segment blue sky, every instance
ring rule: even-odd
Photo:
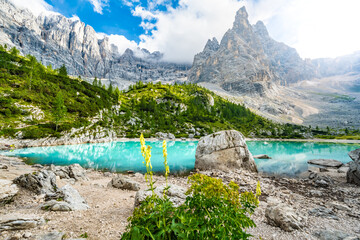
[[[109,34],[117,34],[125,36],[127,39],[139,42],[140,40],[139,36],[146,33],[145,29],[140,26],[142,19],[140,16],[134,16],[132,12],[136,6],[141,6],[147,9],[151,8],[152,11],[167,11],[167,5],[176,8],[178,5],[178,0],[166,1],[162,4],[158,4],[154,7],[151,6],[151,1],[142,0],[138,2],[134,1],[113,0],[107,1],[93,0],[95,1],[87,0],[45,0],[48,4],[52,6],[54,11],[58,12],[67,17],[78,16],[82,21],[91,26],[98,32]],[[94,7],[94,1],[102,5],[101,10]],[[148,21],[146,22],[154,23],[154,21]]]
[[[36,16],[45,11],[49,14],[56,12],[68,17],[77,16],[83,22],[93,27],[102,36],[108,37],[110,42],[116,45],[121,53],[128,48],[137,49],[138,47],[162,52],[166,61],[191,63],[195,54],[201,51],[208,39],[215,37],[220,41],[225,32],[232,27],[236,11],[241,7],[245,5],[249,14],[250,23],[255,24],[259,19],[265,23],[271,37],[296,49],[302,58],[311,58],[334,57],[349,54],[360,49],[360,31],[357,31],[360,18],[358,11],[360,7],[360,0],[222,0],[9,0],[18,6],[30,9]]]

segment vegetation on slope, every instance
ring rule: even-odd
[[[244,135],[255,137],[294,138],[302,138],[314,134],[324,135],[328,132],[308,127],[286,124],[278,124],[257,115],[241,105],[232,103],[220,97],[206,89],[193,84],[179,84],[169,85],[138,82],[127,90],[122,92],[111,86],[106,89],[96,78],[92,85],[80,78],[72,78],[68,76],[65,67],[55,70],[50,66],[45,67],[31,55],[21,56],[16,48],[9,50],[1,46],[0,51],[0,136],[28,138],[40,138],[48,136],[54,136],[58,137],[74,129],[79,129],[71,132],[71,136],[92,134],[100,129],[107,129],[105,135],[111,132],[120,137],[137,137],[142,132],[147,137],[155,136],[157,132],[173,133],[177,137],[188,137],[192,135],[197,137],[221,130],[234,129],[241,131]]]

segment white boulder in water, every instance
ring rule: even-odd
[[[252,155],[248,149],[245,140],[244,136],[239,132],[234,130],[229,130],[225,131],[222,131],[200,138],[196,151],[195,159],[195,168],[201,170],[220,169],[218,170],[238,169],[242,168],[253,172],[257,172],[257,167],[254,160]]]

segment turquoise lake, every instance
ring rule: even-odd
[[[143,159],[140,153],[140,142],[115,142],[91,144],[70,145],[46,147],[38,147],[21,149],[17,149],[11,152],[0,152],[0,154],[9,156],[26,157],[28,163],[33,164],[37,163],[42,164],[69,165],[74,163],[78,163],[84,167],[101,170],[118,171],[138,171],[143,172],[146,170],[142,163]],[[265,154],[269,155],[273,159],[255,159],[259,171],[274,174],[296,175],[302,172],[307,171],[308,167],[307,160],[323,158],[328,159],[335,159],[345,163],[352,161],[348,156],[348,152],[360,148],[359,144],[312,143],[309,142],[249,141],[247,143],[252,155]],[[187,171],[194,168],[195,161],[196,141],[168,141],[168,160],[171,172]],[[152,148],[152,157],[151,159],[154,171],[161,172],[164,170],[163,164],[162,147],[162,142],[147,142]]]

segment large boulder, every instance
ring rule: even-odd
[[[33,192],[37,194],[42,194],[55,193],[57,189],[56,181],[56,177],[54,173],[52,171],[42,170],[40,171],[27,174],[24,174],[14,179],[14,183]]]
[[[87,210],[89,207],[86,202],[76,189],[75,189],[68,184],[61,188],[55,193],[46,195],[44,200],[48,200],[40,207],[45,210],[58,211]]]
[[[265,216],[269,224],[274,226],[279,227],[285,231],[291,232],[291,231],[303,228],[304,226],[304,222],[305,218],[296,213],[293,208],[289,207],[287,204],[281,203],[280,199],[272,198],[268,198],[268,204],[265,212]]]
[[[234,130],[229,130],[225,131],[222,131],[200,138],[196,151],[195,159],[195,168],[201,170],[206,170],[217,169],[221,170],[236,169],[242,168],[253,172],[257,172],[257,167],[254,160],[252,155],[248,149],[245,140],[244,136],[239,132]]]
[[[8,180],[0,179],[0,206],[7,203],[11,202],[14,196],[18,193],[19,189],[12,181]]]
[[[27,229],[36,227],[45,223],[45,220],[41,217],[30,215],[6,214],[8,215],[4,215],[0,216],[0,231],[19,230]]]
[[[140,190],[140,184],[137,182],[131,179],[127,178],[123,176],[119,176],[114,178],[109,182],[108,186],[117,188],[125,190],[131,190],[136,191]]]
[[[350,183],[354,183],[358,185],[360,185],[360,149],[356,149],[356,150],[349,152],[349,155],[352,160],[353,160],[349,165],[349,169],[347,172],[347,182]]]

